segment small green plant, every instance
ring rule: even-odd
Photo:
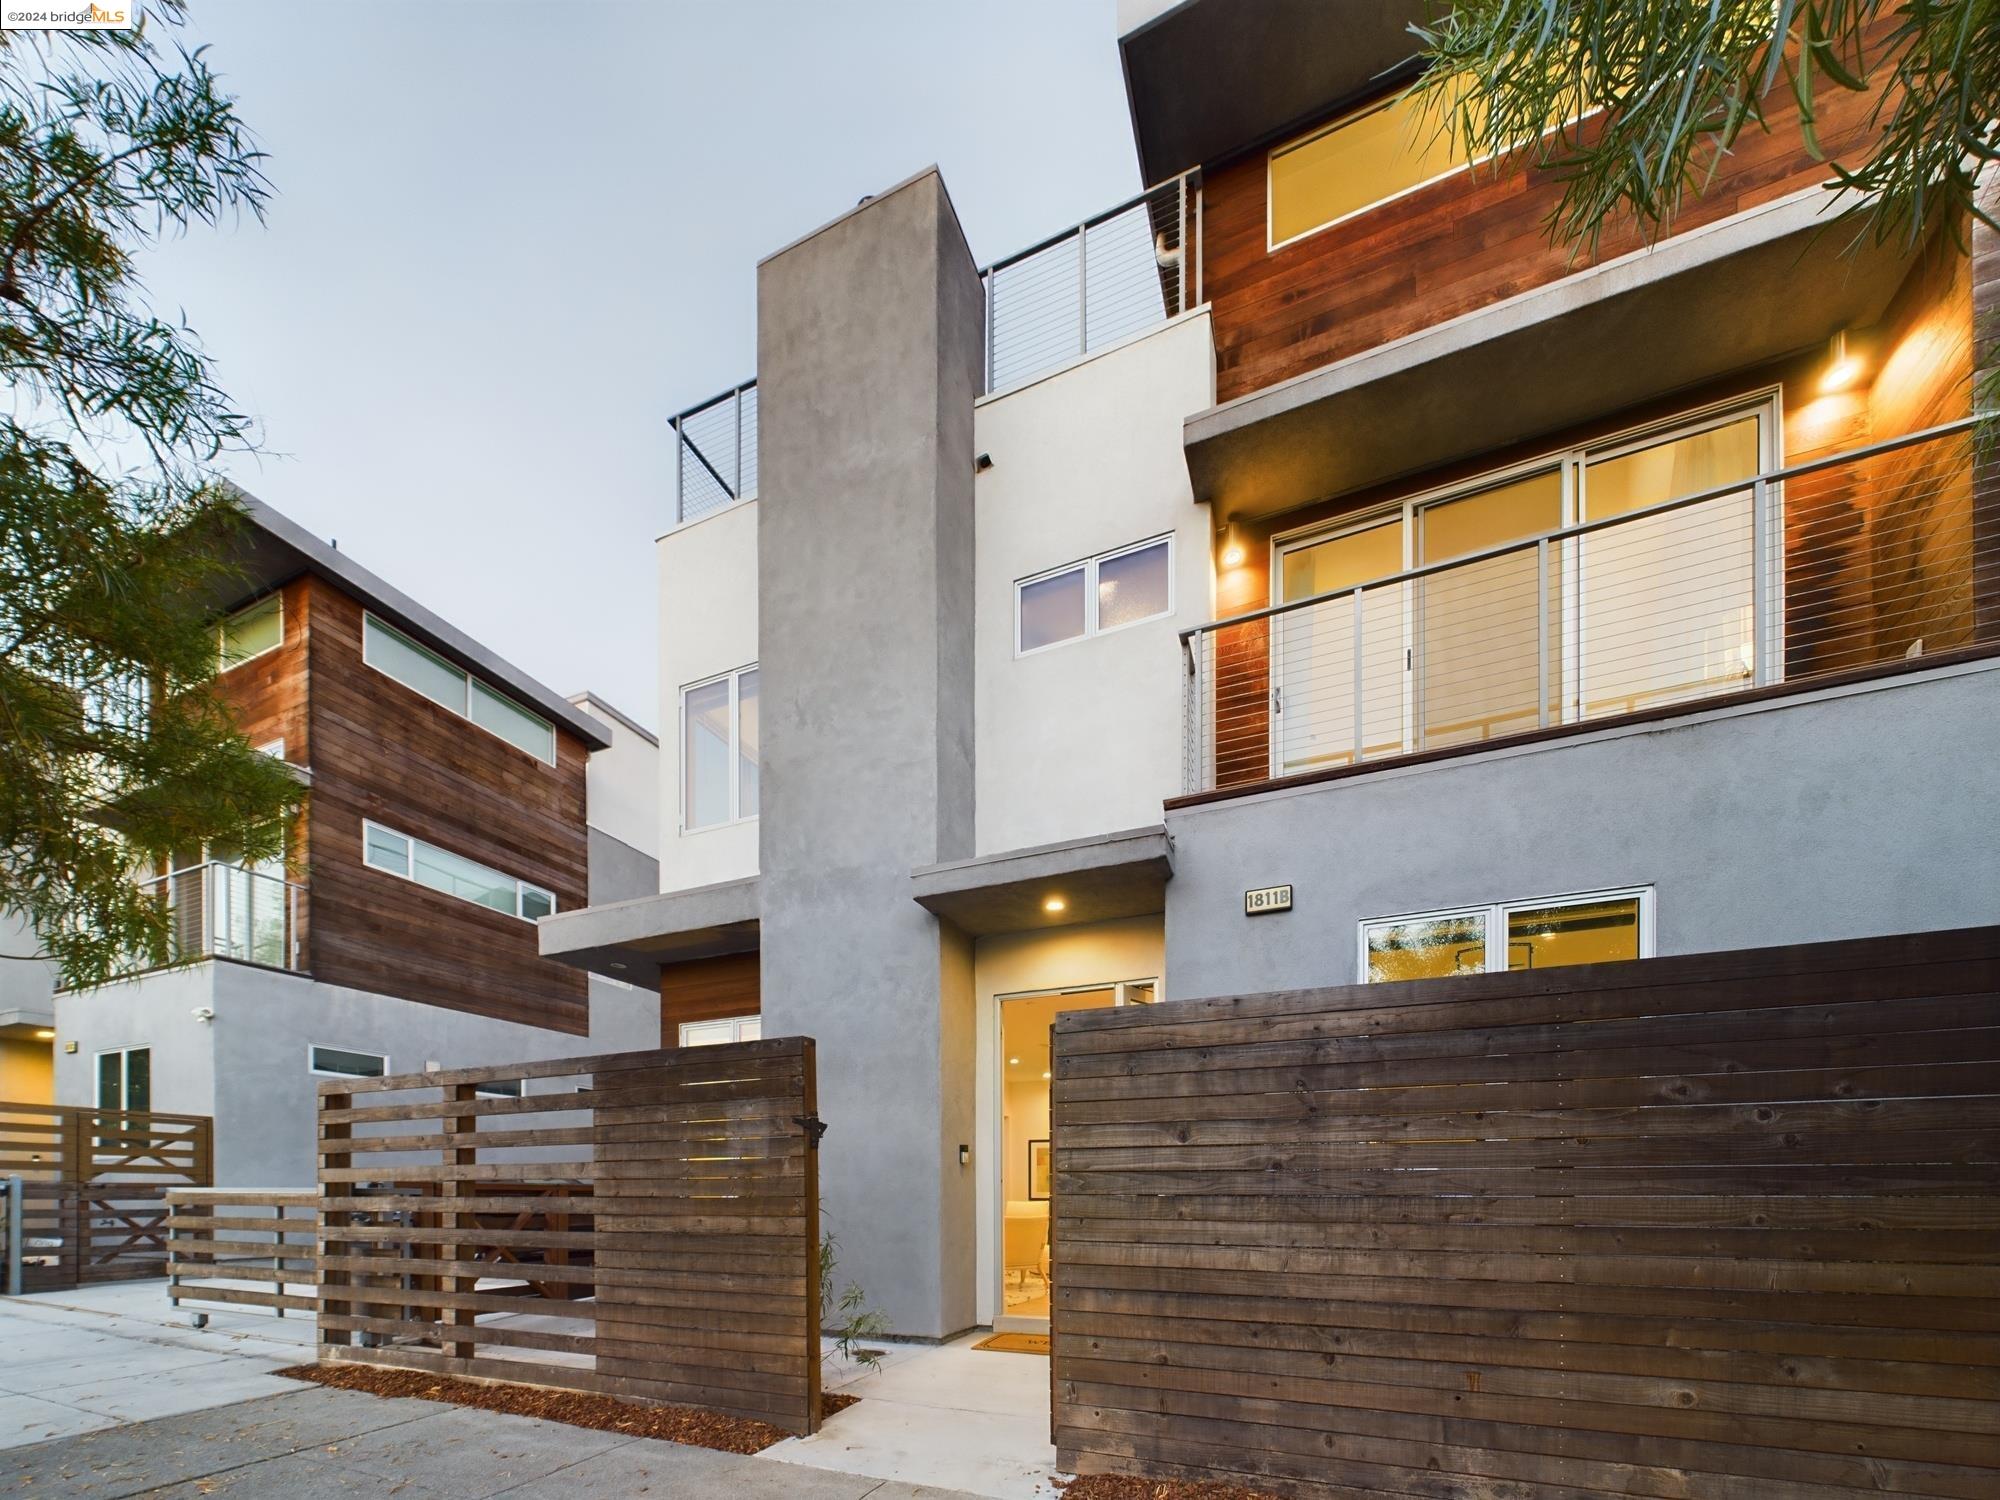
[[[824,1230],[818,1252],[818,1275],[822,1330],[833,1338],[833,1353],[872,1370],[881,1368],[880,1352],[867,1346],[866,1340],[882,1337],[887,1331],[887,1318],[868,1307],[866,1292],[852,1279],[836,1292],[839,1242],[831,1230]]]

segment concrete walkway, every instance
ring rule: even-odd
[[[668,1442],[635,1438],[420,1400],[383,1398],[286,1381],[289,1393],[0,1451],[0,1496],[108,1500],[134,1495],[176,1500],[221,1496],[245,1500],[339,1500],[358,1495],[395,1495],[401,1500],[578,1500],[579,1496],[731,1497],[735,1500],[976,1500],[970,1495],[860,1476],[805,1470]]]
[[[197,1330],[166,1301],[164,1282],[150,1281],[0,1300],[0,1500],[22,1495],[245,1494],[311,1497],[338,1493],[348,1453],[378,1453],[367,1434],[395,1431],[413,1440],[409,1467],[385,1477],[376,1471],[387,1459],[358,1457],[359,1491],[408,1478],[402,1497],[531,1495],[558,1467],[602,1461],[599,1469],[577,1475],[609,1495],[699,1493],[902,1500],[912,1496],[1050,1500],[1056,1455],[1048,1439],[1048,1364],[1043,1357],[973,1351],[970,1337],[944,1347],[885,1345],[879,1371],[829,1362],[825,1385],[862,1398],[811,1438],[786,1440],[750,1459],[457,1407],[301,1386],[272,1372],[313,1358],[313,1320],[213,1308],[207,1329]],[[461,1476],[454,1467],[463,1455],[477,1460]],[[637,1470],[665,1476],[649,1489]]]

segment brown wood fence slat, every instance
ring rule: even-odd
[[[312,1190],[265,1190],[230,1188],[177,1188],[166,1190],[168,1298],[177,1310],[190,1303],[267,1310],[282,1318],[288,1312],[315,1312],[319,1257],[316,1243],[318,1195]],[[197,1310],[193,1315],[198,1326],[205,1324],[208,1314]]]
[[[319,1339],[321,1358],[416,1368],[688,1405],[760,1419],[795,1433],[816,1431],[820,1405],[817,1146],[805,1125],[817,1113],[813,1041],[788,1038],[696,1049],[673,1049],[322,1084],[319,1095]],[[493,1085],[524,1090],[518,1098],[480,1094]]]
[[[112,1111],[0,1100],[0,1177],[23,1178],[22,1290],[52,1290],[164,1275],[167,1260],[166,1195],[177,1185],[201,1185],[213,1180],[212,1120],[206,1116],[127,1110]]]
[[[2000,1490],[2000,927],[1602,966],[1066,1013],[1054,1024],[1053,1427],[1063,1468],[1233,1480],[1289,1496],[1635,1496],[1807,1500],[1866,1494],[1985,1496]]]

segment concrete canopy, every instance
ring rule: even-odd
[[[1344,103],[1365,97],[1419,50],[1409,27],[1435,7],[1424,0],[1186,0],[1163,7],[1154,2],[1121,8],[1120,49],[1134,134],[1144,180],[1151,184],[1255,145]]]
[[[1911,257],[1894,247],[1860,243],[1830,220],[1831,195],[1817,187],[1675,237],[1194,415],[1184,424],[1186,452],[1196,500],[1213,503],[1218,521],[1272,514],[1450,462],[1823,344],[1840,328],[1876,322],[1910,268]]]
[[[971,936],[1044,929],[1164,912],[1166,883],[1172,874],[1171,842],[1162,825],[1087,839],[1000,853],[923,868],[912,872],[913,897],[919,904]],[[1059,912],[1045,909],[1051,897],[1063,901]]]
[[[545,918],[537,925],[541,956],[642,987],[656,987],[661,966],[707,957],[758,950],[761,945],[761,900],[756,877],[594,906]]]

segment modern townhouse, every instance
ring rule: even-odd
[[[1961,226],[1972,251],[1869,243],[1830,225],[1827,174],[1783,112],[1744,139],[1656,244],[1614,225],[1596,246],[1549,245],[1543,222],[1560,189],[1546,174],[1464,162],[1411,117],[1413,4],[1124,0],[1120,44],[1146,194],[1007,260],[978,268],[936,170],[889,188],[760,263],[757,379],[681,416],[672,511],[660,543],[663,751],[658,895],[553,915],[540,928],[544,954],[657,989],[663,1040],[792,1033],[817,1038],[825,1204],[852,1272],[902,1335],[1047,1324],[1049,1020],[1059,1010],[1946,929],[1999,915],[2000,491],[1969,439],[1977,325],[2000,305],[2000,245],[1984,226]],[[1872,100],[1827,99],[1818,138],[1837,154],[1860,138]]]
[[[294,767],[307,792],[280,860],[248,865],[223,849],[190,849],[147,879],[171,914],[175,964],[88,989],[57,992],[37,1042],[53,1060],[53,1103],[213,1116],[215,1183],[259,1187],[311,1184],[316,1168],[315,1087],[319,1080],[613,1050],[650,1042],[650,1003],[626,987],[540,958],[534,924],[548,915],[654,888],[654,737],[588,694],[567,701],[271,508],[248,496],[236,597],[218,601],[219,686],[254,745]]]

